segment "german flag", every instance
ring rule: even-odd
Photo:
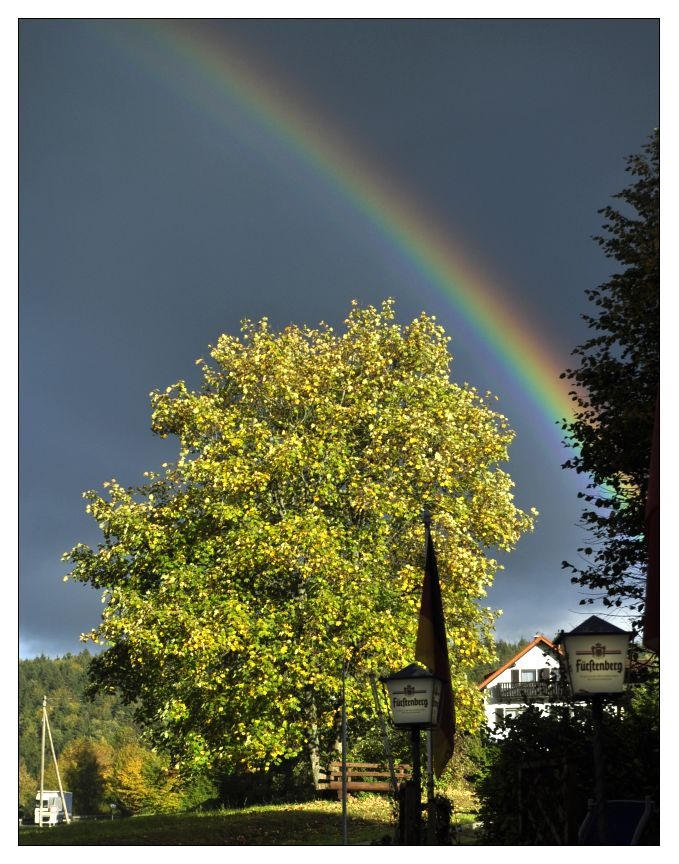
[[[433,768],[437,778],[441,776],[454,751],[455,715],[445,625],[437,564],[431,533],[427,524],[425,571],[415,655],[417,661],[426,666],[431,673],[443,681],[440,707],[437,726],[432,730],[433,748]]]

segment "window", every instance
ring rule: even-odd
[[[526,670],[521,670],[520,676],[521,675],[520,679],[521,683],[535,682],[537,675],[536,670]]]
[[[526,709],[526,706],[519,706],[505,709],[504,714],[505,719],[516,717],[523,713]]]

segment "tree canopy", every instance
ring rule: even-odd
[[[266,320],[243,323],[241,338],[223,334],[201,365],[201,388],[192,392],[183,381],[152,394],[152,428],[160,437],[177,436],[179,456],[131,490],[112,480],[102,493],[86,492],[87,509],[99,524],[103,539],[96,549],[80,544],[64,557],[74,565],[70,577],[105,591],[101,625],[85,637],[107,648],[91,662],[93,689],[117,690],[132,704],[153,741],[170,752],[177,767],[196,770],[210,765],[253,770],[302,753],[321,752],[336,738],[343,670],[350,722],[373,716],[372,693],[365,675],[398,669],[413,659],[423,573],[424,539],[421,512],[430,511],[448,630],[458,726],[472,730],[481,720],[480,696],[467,671],[491,659],[494,612],[480,604],[498,568],[492,549],[511,550],[535,518],[514,506],[511,479],[502,468],[513,434],[505,418],[490,407],[490,397],[451,382],[447,336],[426,313],[406,326],[397,325],[391,300],[378,309],[353,307],[341,336],[322,323],[317,330],[293,325],[274,333]]]
[[[573,572],[572,581],[590,589],[610,607],[622,607],[633,613],[638,625],[643,614],[647,564],[647,548],[643,529],[655,412],[658,395],[660,355],[659,224],[659,130],[655,131],[640,154],[628,157],[627,170],[636,181],[616,196],[622,205],[618,208],[610,205],[602,209],[605,235],[595,238],[607,256],[620,267],[603,285],[585,292],[597,311],[582,316],[594,335],[573,351],[580,364],[561,375],[573,383],[574,420],[562,422],[569,443],[579,449],[562,467],[589,475],[582,520],[588,533],[589,545],[578,550],[588,560],[584,568],[563,562]],[[594,596],[580,602],[593,602]]]

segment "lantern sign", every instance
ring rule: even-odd
[[[563,644],[571,687],[572,695],[585,697],[590,694],[611,694],[623,692],[627,656],[631,634],[595,616],[591,617],[569,633],[561,633],[554,642]]]
[[[417,664],[412,664],[399,672],[381,679],[387,688],[393,722],[395,726],[409,728],[429,728],[437,724],[442,681]]]

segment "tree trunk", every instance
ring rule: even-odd
[[[308,750],[310,765],[314,788],[318,789],[321,765],[320,764],[320,744],[318,734],[316,705],[313,696],[310,701],[309,716],[309,725],[310,733],[308,745]]]

